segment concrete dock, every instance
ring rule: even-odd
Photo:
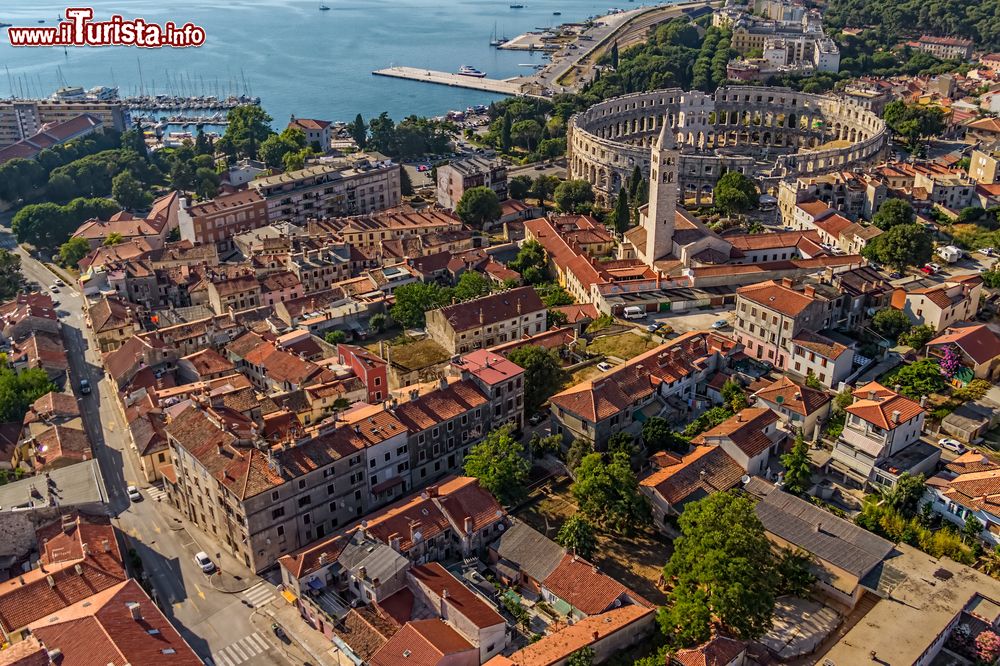
[[[418,68],[397,66],[374,71],[373,75],[384,76],[425,82],[448,86],[465,88],[500,94],[515,96],[522,94],[522,84],[519,79],[501,80],[486,78],[479,78],[439,71]]]

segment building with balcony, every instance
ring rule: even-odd
[[[853,391],[854,402],[845,409],[846,419],[843,431],[834,448],[829,468],[841,475],[845,483],[864,489],[873,484],[880,487],[892,487],[902,473],[909,472],[913,474],[931,471],[939,458],[940,450],[920,442],[926,413],[921,405],[875,382],[871,382]],[[905,461],[906,469],[886,463],[891,460]],[[916,456],[905,455],[910,448]]]

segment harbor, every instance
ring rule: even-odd
[[[464,88],[503,95],[516,96],[524,93],[523,89],[524,79],[520,77],[505,80],[491,79],[487,77],[479,77],[419,68],[394,66],[373,71],[372,75],[419,81],[453,87]]]

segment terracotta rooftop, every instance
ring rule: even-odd
[[[765,388],[758,390],[754,395],[761,400],[777,405],[804,416],[809,416],[830,402],[830,397],[826,392],[795,383],[784,375]]]
[[[478,659],[478,650],[442,620],[438,619],[409,621],[377,651],[368,662],[369,666],[399,666],[403,664],[410,666],[436,666],[452,662],[449,657],[474,650]]]
[[[924,409],[916,402],[894,392],[875,382],[871,382],[857,389],[852,393],[856,401],[845,409],[848,413],[857,416],[863,420],[885,430],[891,430],[923,413]],[[900,412],[898,419],[893,418],[896,412]]]
[[[468,372],[490,386],[512,380],[523,375],[524,371],[521,367],[510,361],[505,357],[488,350],[479,349],[464,355],[458,360],[453,362],[454,367],[463,372]]]
[[[1000,336],[983,323],[978,325],[958,326],[949,327],[943,334],[928,342],[929,346],[955,345],[978,365],[988,363],[1000,355]]]
[[[402,423],[412,432],[418,432],[441,424],[471,410],[482,407],[488,403],[488,397],[470,380],[453,381],[444,389],[439,388],[408,401],[399,403],[394,412]],[[512,363],[504,360],[512,366],[519,367]]]
[[[628,588],[612,578],[600,572],[595,565],[575,555],[566,554],[557,566],[542,583],[544,587],[586,615],[592,615],[604,612],[610,609],[616,601],[629,593]]]
[[[848,348],[844,345],[836,342],[820,334],[807,330],[801,330],[793,338],[793,342],[797,345],[807,350],[831,360],[837,360]]]
[[[678,507],[691,500],[700,498],[713,493],[727,490],[738,485],[746,471],[719,446],[697,446],[678,463],[666,465],[640,481],[640,485],[656,492],[672,507]]]
[[[737,290],[738,296],[769,309],[774,310],[786,316],[794,317],[800,314],[813,303],[814,299],[801,292],[770,280],[756,284],[742,287]]]
[[[668,660],[668,666],[728,666],[747,650],[747,644],[740,641],[717,635],[707,642],[694,648],[680,650],[673,656],[672,660]]]
[[[529,286],[498,293],[462,303],[441,308],[441,313],[455,331],[463,331],[478,327],[512,319],[519,316],[524,316],[545,310],[545,306],[533,288]]]
[[[777,422],[779,416],[767,408],[747,407],[721,423],[691,440],[693,445],[709,444],[718,439],[725,438],[730,440],[744,453],[751,458],[760,454],[774,443],[764,432],[765,428]]]
[[[433,562],[412,567],[408,573],[413,579],[436,595],[442,606],[447,605],[450,609],[446,615],[448,618],[454,612],[464,617],[479,629],[484,629],[504,624],[505,620],[501,615],[437,562]]]

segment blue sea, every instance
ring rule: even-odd
[[[237,0],[211,4],[198,0],[94,0],[95,20],[105,20],[113,13],[154,22],[196,23],[207,31],[205,46],[185,49],[95,48],[12,48],[4,31],[0,31],[0,96],[48,96],[62,85],[117,86],[123,96],[142,93],[224,95],[248,93],[258,96],[278,127],[283,127],[291,115],[346,121],[361,113],[366,119],[385,110],[396,119],[412,114],[433,116],[498,99],[496,95],[370,75],[373,70],[397,64],[452,72],[465,63],[500,79],[531,72],[519,63],[544,63],[539,53],[500,51],[488,45],[495,26],[497,34],[510,38],[536,28],[581,21],[615,7],[633,9],[641,2],[578,0],[515,0],[526,7],[511,10],[511,0],[398,0],[325,0],[331,11],[319,11],[320,0]],[[0,22],[22,25],[54,25],[66,6],[34,0],[0,3]]]

